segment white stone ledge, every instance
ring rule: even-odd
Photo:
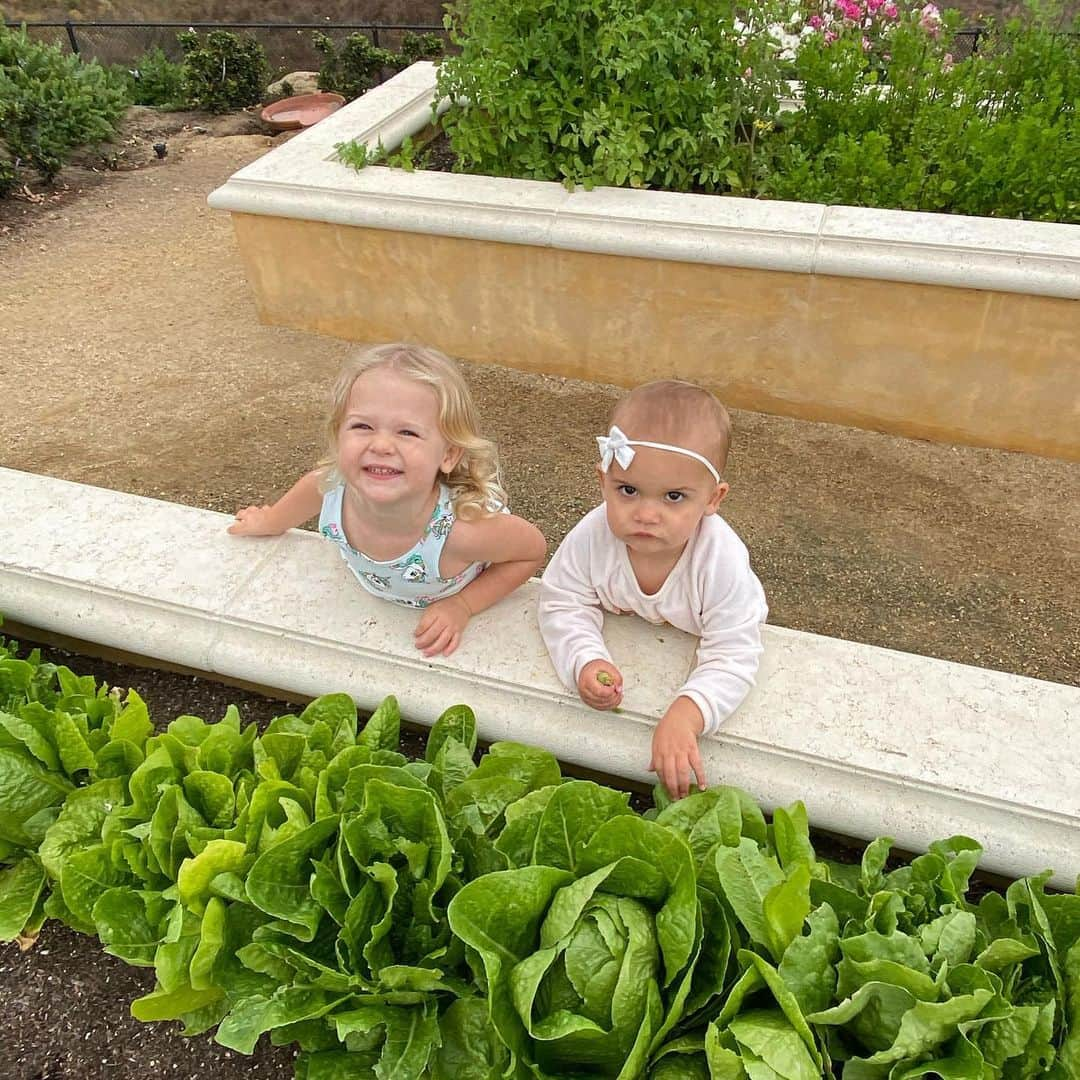
[[[277,539],[236,539],[225,534],[226,515],[0,468],[0,612],[18,622],[128,652],[304,695],[346,690],[367,710],[393,692],[409,718],[430,724],[447,705],[464,701],[475,709],[482,739],[513,739],[547,747],[567,762],[645,782],[652,728],[693,663],[695,639],[630,618],[609,618],[606,633],[627,680],[623,714],[593,713],[560,686],[551,669],[535,622],[535,581],[475,619],[455,656],[427,661],[411,646],[416,614],[372,598],[356,586],[334,548],[314,534],[295,531]],[[912,851],[953,833],[972,835],[986,846],[983,867],[1016,876],[1054,867],[1056,884],[1071,887],[1080,867],[1080,689],[1064,686],[769,626],[758,685],[717,737],[702,740],[709,780],[742,785],[768,808],[804,799],[814,825],[866,839],[885,833]]]
[[[208,197],[212,207],[228,211],[624,256],[801,273],[811,273],[1080,299],[1080,226],[1075,225],[611,188],[569,192],[557,183],[370,167],[357,171],[337,161],[335,145],[353,139],[374,148],[380,141],[389,150],[431,122],[435,77],[433,64],[421,61],[240,171]]]

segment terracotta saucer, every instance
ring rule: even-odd
[[[345,104],[345,98],[340,94],[324,92],[296,95],[276,101],[262,109],[260,116],[262,121],[277,130],[287,130],[308,127],[334,112]]]

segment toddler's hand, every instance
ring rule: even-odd
[[[696,777],[698,788],[704,790],[706,786],[703,767],[697,739],[704,727],[704,720],[698,706],[688,697],[679,697],[669,708],[655,729],[652,744],[652,756],[648,769],[655,772],[673,800],[683,798],[689,793],[691,773]]]
[[[427,607],[414,632],[414,645],[427,657],[440,654],[448,656],[454,652],[460,643],[462,633],[472,614],[467,603],[460,595],[456,594],[431,604]]]
[[[618,707],[622,700],[623,681],[620,671],[607,661],[598,659],[590,662],[583,667],[578,678],[578,688],[581,699],[592,708],[600,710],[608,710]]]
[[[282,530],[275,527],[270,516],[271,508],[268,504],[261,506],[248,506],[237,511],[234,523],[228,527],[227,531],[231,534],[241,536],[261,536],[278,535]]]

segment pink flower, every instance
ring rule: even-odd
[[[885,0],[866,0],[866,7],[868,12],[872,14],[876,13],[884,4]]]
[[[808,25],[816,30],[820,30],[824,24],[822,17],[817,14],[813,14],[808,20]]]
[[[854,22],[858,22],[862,16],[862,7],[854,0],[846,0],[842,9],[845,18]]]
[[[838,36],[834,31],[828,29],[823,36],[825,44],[831,44],[837,40]]]
[[[922,29],[932,36],[936,36],[941,24],[941,18],[939,9],[932,3],[928,3],[920,10],[920,15],[919,22]]]
[[[896,4],[890,2],[883,8],[883,13],[886,18],[894,20],[899,17],[899,11]]]

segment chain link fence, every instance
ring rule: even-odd
[[[202,33],[219,30],[248,34],[262,45],[275,76],[299,70],[319,70],[324,58],[313,44],[315,32],[326,34],[338,48],[354,33],[366,33],[374,45],[398,52],[405,33],[437,33],[446,41],[446,30],[440,25],[354,23],[196,23],[68,22],[7,23],[12,26],[24,25],[32,38],[52,43],[87,60],[95,60],[104,65],[133,65],[149,50],[159,47],[172,62],[182,61],[182,53],[177,42],[177,34],[190,28]]]
[[[182,61],[182,54],[176,39],[177,33],[190,28],[199,31],[224,30],[249,34],[263,46],[274,77],[298,70],[319,70],[324,58],[314,45],[314,32],[326,34],[338,49],[351,34],[366,33],[374,45],[400,52],[402,36],[407,33],[437,33],[448,43],[445,27],[435,24],[319,23],[201,23],[63,22],[6,23],[10,26],[25,25],[30,37],[58,44],[65,50],[104,64],[133,65],[148,51],[159,47],[172,62]],[[958,61],[968,58],[977,51],[980,37],[986,32],[979,28],[965,28],[956,32],[951,55]]]
[[[68,22],[39,22],[25,24],[30,36],[58,44],[63,48],[104,64],[132,64],[152,48],[160,48],[171,61],[180,62],[182,55],[176,40],[177,33],[190,27],[201,32],[218,29],[250,34],[263,46],[270,65],[277,75],[298,70],[318,70],[323,58],[313,43],[313,32],[325,33],[338,48],[352,33],[366,33],[375,45],[399,52],[402,37],[406,32],[437,33],[446,40],[446,30],[438,24],[312,23],[192,23]],[[979,37],[984,32],[976,27],[957,31],[953,44],[953,56],[958,61],[969,57],[977,50]]]

